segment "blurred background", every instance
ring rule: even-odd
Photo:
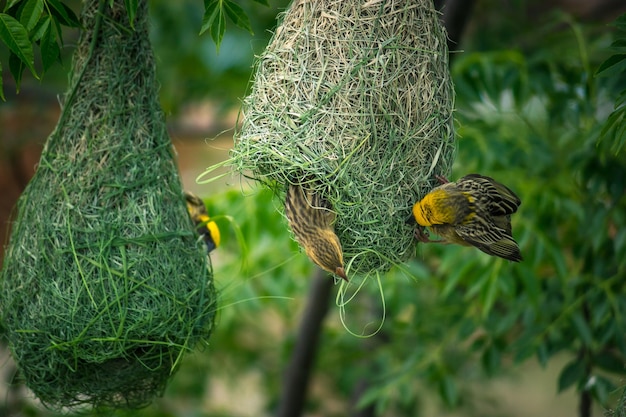
[[[626,80],[623,64],[596,77],[601,64],[615,54],[613,41],[626,45],[626,34],[613,23],[626,9],[624,0],[436,0],[448,30],[452,73],[456,91],[456,124],[459,150],[451,179],[473,172],[491,176],[511,187],[524,201],[512,227],[525,259],[518,265],[490,257],[470,248],[419,244],[414,260],[380,277],[380,286],[372,277],[340,315],[331,278],[319,273],[293,241],[274,195],[231,174],[205,185],[197,181],[206,168],[227,160],[241,100],[248,88],[254,60],[268,42],[278,14],[289,4],[286,0],[269,0],[269,7],[249,0],[238,2],[250,18],[254,35],[228,23],[219,53],[209,34],[199,36],[205,6],[198,0],[151,0],[151,33],[161,87],[161,99],[185,188],[203,197],[222,231],[223,243],[211,256],[222,301],[216,329],[208,344],[187,355],[164,394],[145,410],[105,412],[109,415],[227,417],[278,416],[390,416],[473,417],[600,416],[619,406],[626,371],[626,158],[622,146],[626,139],[626,121],[612,113],[620,96],[624,107]],[[43,144],[59,118],[59,96],[64,93],[77,31],[67,30],[61,65],[54,65],[39,82],[25,72],[19,95],[7,70],[2,73],[6,101],[0,103],[0,236],[7,242],[13,205],[34,172]],[[20,383],[6,345],[0,342],[0,416],[51,416]],[[201,178],[209,178],[227,171],[222,167]],[[368,338],[351,334],[370,334],[382,324],[380,331]],[[78,14],[80,1],[67,2]],[[8,52],[0,48],[1,60]]]

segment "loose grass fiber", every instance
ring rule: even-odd
[[[45,405],[54,409],[97,407],[133,408],[147,405],[155,396],[161,395],[183,354],[210,336],[217,303],[210,262],[195,234],[184,201],[173,150],[159,103],[153,56],[147,33],[147,1],[141,1],[132,31],[123,1],[87,0],[84,5],[82,20],[84,27],[73,61],[70,84],[57,127],[48,139],[36,173],[18,202],[17,215],[2,271],[0,309],[7,338],[21,378]]]
[[[241,126],[235,137],[232,161],[235,169],[281,191],[287,183],[309,182],[330,203],[337,214],[335,228],[342,244],[346,261],[353,273],[384,272],[394,264],[406,261],[413,253],[413,226],[406,223],[412,205],[436,184],[435,175],[448,175],[455,153],[453,122],[453,90],[448,67],[446,35],[430,0],[295,0],[283,16],[267,48],[258,59],[251,91],[243,103]]]

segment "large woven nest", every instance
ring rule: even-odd
[[[83,405],[139,408],[161,393],[184,353],[211,334],[216,300],[209,260],[195,233],[185,205],[173,151],[159,104],[153,57],[147,34],[147,1],[140,2],[135,31],[131,30],[123,3],[88,0],[82,17],[84,28],[73,63],[70,85],[58,125],[47,141],[36,174],[21,197],[2,271],[0,309],[9,344],[23,380],[45,404],[53,409]]]
[[[310,180],[337,213],[336,230],[344,249],[344,254],[353,272],[385,271],[395,263],[406,261],[412,255],[413,239],[412,226],[406,223],[412,205],[436,184],[435,175],[449,173],[455,152],[453,125],[453,90],[449,74],[445,33],[430,0],[295,0],[286,12],[265,52],[259,57],[252,89],[243,106],[241,128],[237,133],[232,158],[236,169],[264,183],[284,190],[284,184]]]

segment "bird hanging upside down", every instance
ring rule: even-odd
[[[422,227],[428,227],[443,240],[430,240],[426,231],[421,228],[416,229],[416,238],[423,242],[436,242],[453,243],[469,246],[473,246],[490,255],[517,262],[521,261],[522,257],[517,243],[512,236],[510,215],[516,212],[522,201],[512,190],[489,177],[470,173],[453,183],[442,177],[437,177],[442,184],[431,191],[420,201],[413,206],[412,212],[415,220]]]
[[[207,248],[207,254],[219,246],[221,237],[219,229],[216,223],[210,219],[204,202],[197,196],[190,192],[184,191],[188,212]]]
[[[304,249],[308,257],[321,268],[346,280],[348,280],[344,269],[342,248],[338,238],[334,231],[335,214],[327,202],[322,200],[318,194],[306,189],[301,185],[290,184],[288,188],[285,203],[285,212],[296,239]]]

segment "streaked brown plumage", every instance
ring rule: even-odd
[[[442,185],[434,189],[413,207],[413,216],[420,226],[429,228],[447,243],[455,243],[467,246],[471,245],[490,255],[517,262],[521,261],[522,257],[517,243],[512,236],[510,216],[517,211],[522,201],[513,191],[489,177],[476,174],[470,174],[453,183],[441,178]],[[417,231],[416,235],[422,242],[432,242],[424,232]]]
[[[285,203],[285,212],[297,241],[304,248],[307,255],[312,261],[323,269],[342,278],[347,280],[344,268],[342,247],[338,238],[334,231],[335,214],[327,202],[322,200],[317,194],[309,190],[305,190],[303,186],[290,184],[288,188]]]
[[[196,226],[198,232],[202,238],[207,248],[207,254],[219,246],[221,237],[217,224],[209,218],[204,202],[197,196],[190,192],[186,191],[184,192],[187,205],[187,209],[192,220]]]

